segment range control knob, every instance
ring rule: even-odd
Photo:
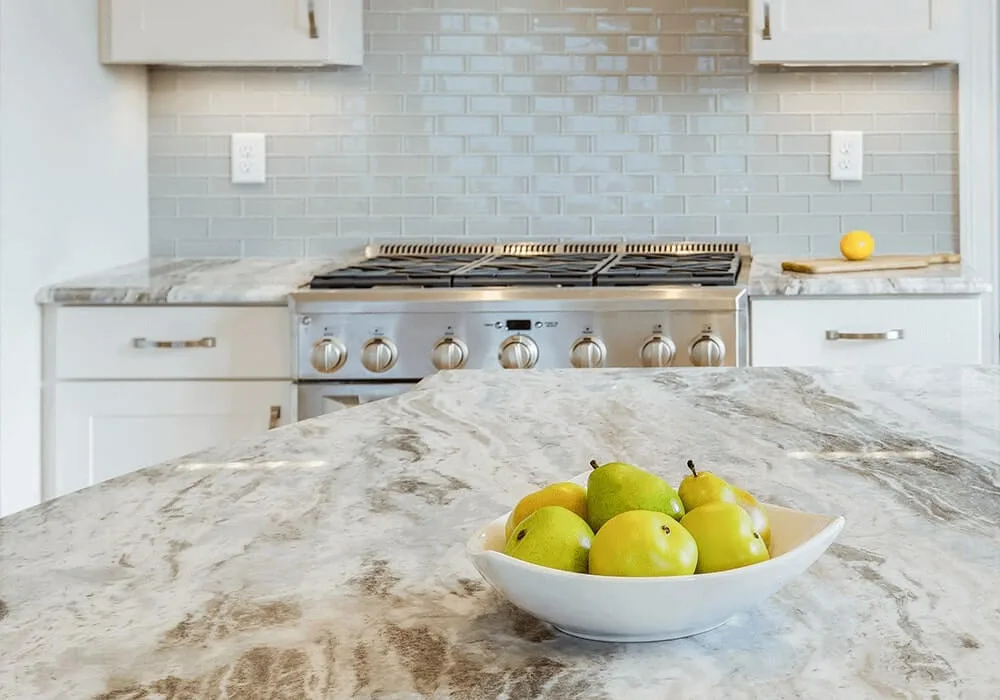
[[[451,337],[444,337],[437,342],[432,350],[432,362],[438,370],[450,370],[463,368],[468,358],[468,351],[467,347],[461,340]]]
[[[499,360],[504,369],[529,369],[535,366],[538,359],[538,348],[536,344],[530,337],[523,335],[513,335],[504,340],[500,347],[499,354]]]
[[[669,366],[673,362],[677,348],[671,340],[660,335],[653,335],[645,340],[639,351],[641,366],[649,368],[657,368]]]
[[[347,350],[343,343],[336,338],[324,337],[314,344],[310,353],[310,364],[319,372],[326,374],[335,372],[343,366],[347,359]]]
[[[703,367],[710,367],[721,366],[725,358],[726,349],[722,340],[712,335],[704,334],[695,340],[690,347],[689,352],[692,363],[696,366]]]
[[[602,367],[604,363],[606,355],[606,348],[600,339],[589,337],[581,337],[573,345],[570,351],[570,360],[572,365],[577,368],[591,368]]]
[[[364,367],[372,372],[379,373],[386,372],[395,365],[397,358],[397,348],[390,340],[383,338],[372,338],[362,347],[361,361]]]

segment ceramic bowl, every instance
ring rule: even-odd
[[[494,589],[516,607],[548,623],[566,634],[592,640],[615,642],[640,642],[676,639],[703,633],[720,626],[740,612],[755,607],[809,568],[834,541],[845,525],[844,517],[804,512],[763,503],[770,517],[772,532],[770,560],[730,571],[674,577],[609,577],[560,571],[524,562],[503,554],[505,524],[509,513],[502,515],[477,531],[467,542],[467,553],[476,569]],[[586,485],[587,473],[571,480]]]

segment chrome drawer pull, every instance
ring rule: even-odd
[[[312,39],[318,39],[319,36],[316,18],[315,0],[309,0],[308,7],[309,37]]]
[[[771,26],[771,13],[770,2],[764,1],[764,21],[762,33],[762,40],[768,41],[772,39]]]
[[[137,349],[164,348],[168,349],[181,348],[212,348],[216,347],[216,337],[205,337],[198,340],[180,341],[152,341],[145,338],[133,338],[132,343],[133,347]]]
[[[826,339],[831,341],[842,340],[880,340],[891,341],[902,340],[905,332],[901,329],[895,329],[879,333],[845,333],[834,330],[826,330]]]

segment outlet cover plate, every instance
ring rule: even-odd
[[[232,137],[231,154],[231,181],[235,184],[260,184],[266,182],[266,135],[261,133],[233,133]]]
[[[857,131],[832,131],[830,141],[830,179],[837,181],[861,181],[863,177],[863,132]]]

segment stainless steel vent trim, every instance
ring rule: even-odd
[[[680,242],[676,243],[626,243],[621,245],[621,252],[625,253],[648,254],[736,253],[741,253],[741,245],[733,242]]]
[[[488,255],[494,253],[496,246],[492,244],[477,244],[473,243],[465,244],[423,243],[389,243],[367,246],[365,252],[365,258],[371,258],[385,255],[396,256],[411,256],[415,257],[449,255]]]
[[[530,255],[553,255],[563,253],[563,245],[558,243],[547,243],[521,242],[517,243],[498,244],[495,253],[499,255],[532,256]]]
[[[365,258],[387,255],[420,257],[424,256],[457,255],[482,256],[487,255],[518,255],[522,256],[564,254],[682,254],[705,253],[734,253],[750,258],[749,244],[732,241],[697,241],[683,240],[677,241],[637,242],[611,241],[531,242],[489,243],[387,243],[369,245],[365,251]]]

